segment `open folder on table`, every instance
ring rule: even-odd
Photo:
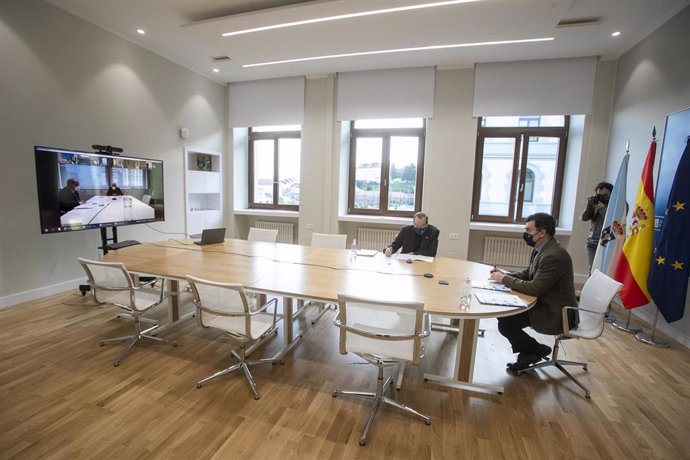
[[[515,295],[498,292],[487,291],[485,292],[475,292],[474,294],[480,303],[484,304],[504,306],[521,307],[526,307],[527,305],[524,301]]]

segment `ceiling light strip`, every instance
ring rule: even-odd
[[[555,37],[546,37],[544,38],[538,38],[514,40],[490,41],[486,42],[466,43],[459,44],[439,45],[383,50],[348,53],[307,57],[266,62],[246,64],[241,67],[245,68],[256,67],[290,63],[330,59],[359,56],[376,55],[383,54],[446,49],[468,47],[496,45],[514,44],[538,42],[549,41],[553,41]]]
[[[367,11],[356,13],[345,14],[292,22],[241,30],[232,32],[221,33],[224,38],[226,37],[276,29],[310,24],[322,22],[333,21],[358,17],[414,10],[458,4],[474,2],[481,0],[449,0],[444,1],[415,5]]]

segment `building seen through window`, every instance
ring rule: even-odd
[[[287,209],[298,210],[300,201],[300,170],[301,148],[301,125],[288,125],[286,126],[266,126],[249,128],[249,208],[258,208]]]
[[[420,209],[425,132],[425,120],[420,118],[413,119],[393,119],[359,120],[351,122],[351,140],[348,212],[352,214],[364,214],[410,216]]]
[[[558,217],[565,161],[569,117],[560,116],[484,117],[479,119],[472,213],[472,221],[519,223],[532,213],[545,212]]]

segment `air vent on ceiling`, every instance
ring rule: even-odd
[[[567,27],[572,27],[587,26],[599,24],[601,18],[597,17],[585,17],[587,18],[582,18],[564,19],[559,22],[557,26],[558,28]]]
[[[231,61],[231,58],[228,56],[216,56],[211,58],[214,63],[218,63]]]

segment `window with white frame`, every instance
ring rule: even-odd
[[[301,125],[287,125],[285,126],[273,126],[253,127],[249,129],[249,208],[298,210],[300,202],[300,169],[301,147]]]
[[[557,219],[559,214],[566,153],[569,117],[562,115],[552,116],[493,116],[479,117],[472,211],[472,221],[479,222],[521,223],[531,214],[538,212],[549,213]]]
[[[426,124],[423,118],[356,120],[351,122],[350,162],[349,167],[348,214],[382,215],[408,217],[421,209],[425,132]]]

